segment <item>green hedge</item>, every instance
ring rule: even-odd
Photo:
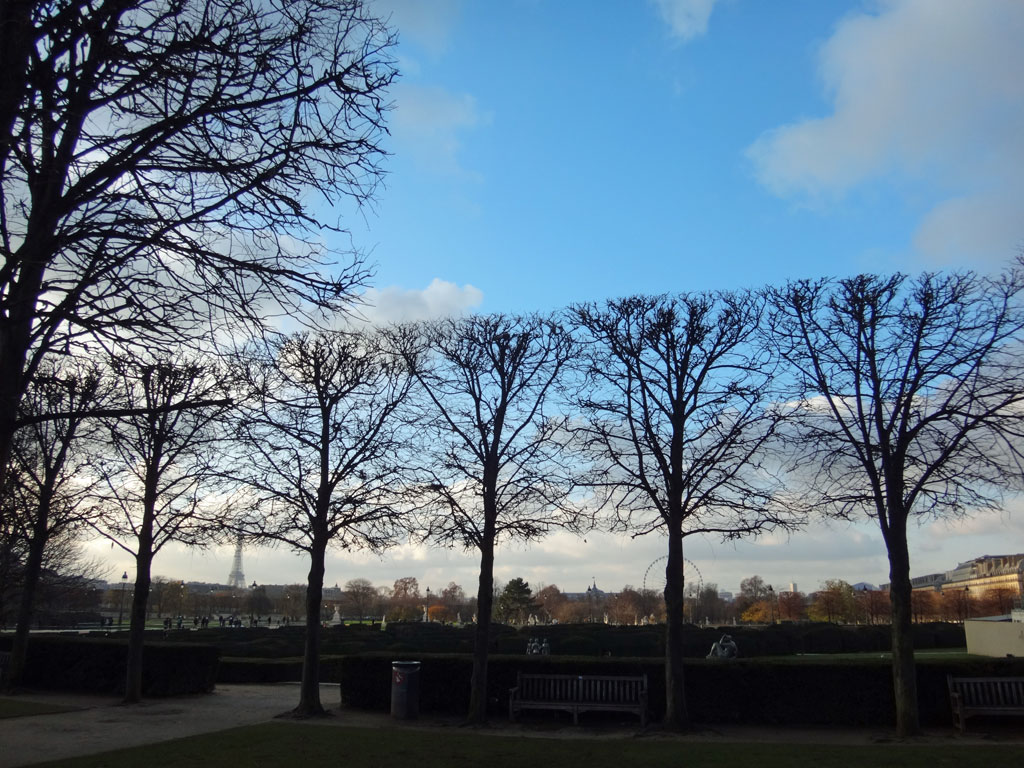
[[[888,625],[846,626],[824,623],[773,624],[765,627],[738,626],[732,627],[711,627],[685,626],[683,635],[684,658],[705,658],[713,643],[724,634],[730,634],[738,645],[741,657],[754,657],[802,654],[825,654],[885,651],[891,647],[891,630]],[[598,624],[577,624],[528,627],[520,628],[513,638],[503,640],[501,650],[507,652],[524,652],[530,637],[547,638],[553,654],[625,657],[660,657],[664,655],[665,626],[619,627]],[[921,650],[939,648],[964,648],[966,641],[962,625],[936,623],[913,625],[914,647]]]
[[[890,662],[879,658],[837,662],[804,658],[796,659],[742,659],[734,661],[688,661],[684,668],[687,700],[693,722],[800,725],[854,725],[891,726],[895,719]],[[389,654],[371,653],[341,659],[341,699],[352,707],[387,711],[390,704],[391,661],[396,660],[421,661],[420,707],[423,712],[465,713],[468,706],[472,661],[470,656],[446,654],[409,654],[400,660]],[[663,715],[665,698],[664,669],[661,660],[581,657],[495,655],[489,660],[488,699],[490,712],[498,715],[506,711],[509,689],[515,685],[517,671],[557,674],[648,674],[650,708],[655,719]],[[951,723],[945,675],[1024,675],[1024,659],[966,659],[962,661],[930,660],[918,663],[918,684],[922,724],[941,727]]]
[[[24,681],[27,687],[109,694],[124,694],[127,656],[126,639],[105,639],[93,636],[32,634],[29,640]],[[147,641],[144,646],[142,687],[144,696],[169,696],[213,691],[217,676],[219,651],[215,646],[177,644]]]
[[[891,640],[889,625],[847,626],[819,623],[801,623],[766,626],[708,627],[686,626],[683,635],[685,658],[705,658],[712,644],[726,632],[738,643],[741,658],[815,653],[830,654],[888,650]],[[547,638],[553,655],[661,658],[664,654],[665,626],[613,626],[601,624],[565,624],[515,628],[493,624],[488,643],[490,653],[523,654],[531,637]],[[346,655],[378,651],[394,653],[472,653],[476,628],[473,624],[459,627],[434,623],[388,623],[383,631],[379,625],[354,625],[330,627],[322,630],[321,645],[323,655]],[[295,625],[281,628],[211,628],[204,630],[172,630],[162,634],[167,643],[217,645],[223,657],[279,659],[303,656],[305,627]],[[966,644],[962,625],[937,623],[914,625],[914,644],[916,649],[961,648]]]
[[[279,659],[261,659],[230,657],[221,658],[217,679],[217,683],[241,683],[245,684],[260,683],[299,682],[302,676],[303,658],[299,656]],[[341,681],[342,656],[320,656],[320,681],[324,683],[337,683]]]

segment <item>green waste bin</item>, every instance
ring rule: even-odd
[[[393,661],[392,666],[391,709],[392,716],[397,719],[417,719],[419,710],[419,692],[420,662],[414,661]]]

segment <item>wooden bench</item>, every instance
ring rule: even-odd
[[[517,685],[510,690],[509,707],[509,718],[514,721],[518,712],[528,709],[562,710],[572,714],[574,724],[578,724],[579,713],[587,711],[622,711],[639,715],[642,727],[646,725],[648,689],[646,675],[636,676],[569,675],[547,674],[525,674],[520,671],[517,675]]]
[[[948,674],[947,678],[954,723],[962,733],[966,731],[966,718],[975,715],[1024,715],[1024,677],[969,677],[959,678]]]

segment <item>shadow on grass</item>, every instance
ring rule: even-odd
[[[44,703],[23,700],[16,697],[1,697],[0,702],[0,719],[18,717],[62,713],[76,711],[76,708]]]
[[[631,765],[731,768],[879,768],[989,768],[993,765],[1019,765],[1024,759],[1024,746],[959,745],[952,743],[938,746],[909,744],[854,746],[848,745],[733,743],[654,738],[581,738],[563,739],[475,734],[463,731],[357,728],[276,722],[41,765],[50,766],[124,768],[174,768],[201,764],[255,766],[289,765],[299,759],[306,766],[342,765],[346,768],[478,768],[521,768],[532,765],[566,768],[620,768]]]

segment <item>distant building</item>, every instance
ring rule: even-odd
[[[322,599],[327,600],[341,600],[344,596],[343,590],[336,584],[332,587],[323,587],[322,592]]]
[[[992,556],[985,555],[959,564],[953,569],[944,573],[935,573],[911,578],[912,588],[916,591],[932,591],[967,590],[979,595],[989,590],[998,589],[1007,589],[1019,599],[1024,597],[1024,553]],[[887,591],[891,585],[885,584],[881,588]]]
[[[599,601],[614,596],[615,593],[608,593],[596,587],[596,579],[592,585],[583,592],[566,592],[562,595],[567,599],[573,601],[583,601],[592,600]]]
[[[878,588],[874,585],[866,582],[859,582],[852,585],[853,589],[859,592],[864,591],[877,591]]]

